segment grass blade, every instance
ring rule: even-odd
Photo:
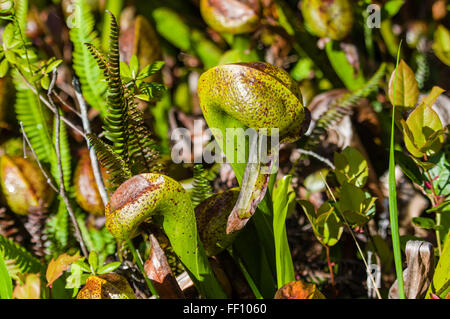
[[[402,264],[402,258],[401,254],[399,233],[398,220],[397,198],[396,189],[395,167],[394,146],[395,115],[395,103],[396,85],[397,71],[399,63],[401,41],[397,53],[396,70],[395,68],[394,80],[392,118],[389,157],[389,208],[393,249],[396,273],[398,285],[399,295],[400,299],[405,299]]]

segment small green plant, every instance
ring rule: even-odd
[[[66,288],[73,289],[73,296],[76,296],[78,294],[79,288],[86,284],[86,280],[93,275],[101,275],[113,272],[115,270],[121,265],[121,262],[99,263],[99,257],[95,251],[91,251],[88,259],[86,263],[84,256],[82,257],[70,265],[70,275],[66,279]]]

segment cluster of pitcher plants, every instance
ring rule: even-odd
[[[450,299],[450,157],[448,140],[450,57],[449,6],[446,1],[254,0],[131,1],[121,0],[0,0],[0,298],[36,299],[237,298],[248,299],[417,298]],[[174,156],[176,131],[181,129],[189,134],[176,143],[186,143],[193,151]],[[202,163],[203,150],[226,161]],[[193,130],[194,122],[202,123],[202,130]]]

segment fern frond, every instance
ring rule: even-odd
[[[107,77],[108,83],[108,97],[107,114],[105,118],[103,128],[105,131],[106,138],[112,142],[112,149],[126,162],[128,162],[127,147],[127,127],[128,105],[125,95],[120,74],[119,32],[119,28],[115,17],[108,11],[111,17],[110,38],[110,45],[107,62],[110,72],[109,76]]]
[[[64,201],[60,199],[57,205],[57,211],[55,215],[47,219],[44,232],[47,238],[46,243],[47,256],[50,257],[58,255],[66,250],[68,246],[69,240],[69,216]]]
[[[37,97],[24,83],[23,79],[16,74],[13,77],[16,90],[16,99],[14,107],[15,107],[16,117],[19,123],[22,122],[26,134],[29,139],[32,146],[35,151],[37,156],[41,162],[48,164],[52,163],[55,159],[55,154],[52,146],[53,144],[50,136],[47,130],[50,117],[49,111],[41,105]]]
[[[19,268],[21,273],[37,273],[39,272],[44,268],[40,261],[27,251],[26,249],[3,236],[0,235],[0,252],[5,260],[13,261],[15,265]]]
[[[351,109],[359,100],[368,96],[377,89],[380,81],[384,76],[386,69],[386,64],[382,63],[378,70],[375,73],[366,83],[363,87],[355,91],[345,95],[340,99],[325,112],[317,122],[316,125],[309,136],[307,137],[304,148],[310,150],[314,150],[320,142],[321,137],[326,134],[327,129],[332,126],[341,121],[343,118],[351,113]]]
[[[356,104],[359,100],[368,96],[377,89],[380,81],[384,77],[386,70],[386,64],[382,63],[378,69],[365,85],[356,91],[344,96],[341,100],[338,101],[338,105],[341,107],[346,108],[350,107]]]
[[[88,134],[87,136],[91,145],[93,146],[96,152],[99,161],[102,166],[106,168],[109,175],[109,182],[113,187],[117,187],[128,179],[132,177],[132,174],[126,162],[114,151],[112,147],[104,142],[94,135]]]
[[[415,60],[416,60],[417,68],[415,75],[418,85],[418,87],[421,91],[425,86],[425,84],[429,76],[430,70],[429,62],[426,53],[419,53],[418,55],[417,53]]]
[[[98,46],[100,43],[95,30],[95,22],[94,17],[86,0],[75,0],[74,5],[76,6],[75,15],[75,26],[69,32],[70,38],[73,44],[73,68],[80,81],[83,95],[88,103],[95,109],[101,112],[103,118],[106,114],[106,97],[105,95],[107,87],[106,83],[102,81],[103,77],[103,72],[99,67],[94,56],[92,55],[90,49],[84,43],[91,43],[92,46]]]
[[[96,61],[99,68],[103,71],[103,75],[107,78],[111,75],[111,71],[109,68],[109,66],[106,58],[93,44],[89,43],[85,43],[85,45],[93,57]]]
[[[145,172],[153,172],[157,167],[155,167],[155,162],[159,157],[156,143],[151,138],[152,133],[145,124],[142,112],[138,108],[136,104],[132,102],[130,97],[128,115],[128,130],[129,134],[128,147],[128,153],[132,164],[133,172],[137,174]]]
[[[28,5],[28,0],[15,0],[15,12],[16,20],[19,26],[22,33],[24,35],[26,30],[27,24]]]
[[[208,172],[204,168],[202,164],[194,164],[193,185],[193,189],[191,195],[192,202],[195,207],[203,201],[212,195],[212,187],[208,178]]]

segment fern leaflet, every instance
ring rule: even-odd
[[[9,260],[14,262],[15,266],[19,268],[21,273],[37,273],[41,271],[43,267],[40,261],[31,254],[24,248],[18,244],[1,235],[0,236],[0,253],[5,260]]]
[[[101,112],[102,117],[106,115],[106,104],[105,93],[107,88],[106,83],[102,81],[103,75],[89,49],[85,44],[87,42],[93,45],[99,45],[99,41],[96,33],[94,29],[95,20],[90,10],[89,3],[85,0],[75,0],[74,5],[78,8],[75,12],[75,22],[76,26],[70,30],[69,34],[74,47],[73,52],[73,68],[80,81],[82,89],[83,95],[88,103],[95,109]]]

